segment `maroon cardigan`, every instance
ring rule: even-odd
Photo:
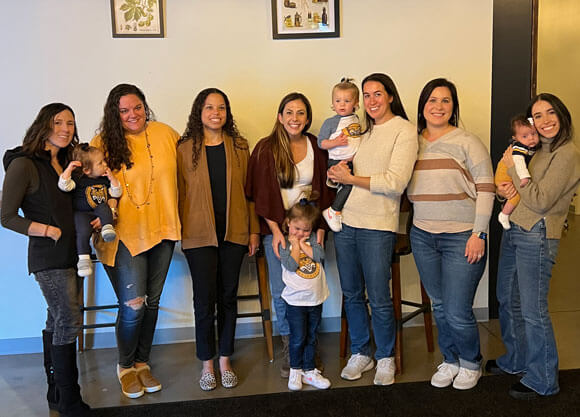
[[[281,228],[285,217],[285,212],[278,179],[275,168],[275,164],[269,137],[261,139],[256,145],[249,160],[247,179],[245,188],[247,197],[255,203],[255,212],[260,218],[260,229],[262,235],[267,235],[272,233],[264,218],[275,221]],[[317,203],[319,208],[326,209],[332,204],[336,193],[326,185],[327,173],[327,152],[318,148],[316,137],[306,132],[314,151],[314,169],[312,183],[312,190],[318,192],[319,196]],[[326,222],[322,221],[319,226],[328,230]]]

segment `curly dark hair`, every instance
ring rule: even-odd
[[[216,88],[207,88],[198,93],[194,100],[192,106],[185,131],[178,142],[178,146],[189,140],[193,141],[192,163],[194,171],[197,167],[198,163],[204,141],[204,128],[201,117],[202,110],[207,98],[211,94],[220,94],[224,100],[226,108],[226,121],[221,131],[233,139],[234,149],[247,150],[249,147],[247,140],[243,138],[238,129],[232,114],[229,100],[226,94],[222,91]],[[239,158],[236,152],[236,156],[239,164]]]
[[[48,137],[52,134],[54,126],[54,119],[56,115],[66,110],[70,111],[75,120],[73,137],[69,145],[65,148],[59,150],[58,155],[59,163],[64,164],[72,159],[73,148],[79,143],[79,140],[75,114],[71,107],[62,103],[51,103],[42,107],[31,126],[27,130],[22,145],[23,152],[31,156],[40,157],[45,151],[45,143]]]
[[[111,170],[119,170],[124,163],[128,170],[133,164],[131,160],[131,152],[125,138],[125,132],[121,120],[119,110],[119,104],[121,97],[128,95],[134,95],[138,97],[144,105],[147,121],[154,120],[154,115],[146,101],[145,95],[137,86],[129,84],[119,84],[112,89],[109,94],[104,107],[104,113],[103,118],[97,131],[101,136],[105,152],[105,159],[108,165]]]

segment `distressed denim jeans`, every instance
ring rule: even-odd
[[[175,241],[164,240],[157,245],[145,252],[132,256],[124,244],[120,240],[114,267],[104,266],[118,299],[119,309],[116,325],[116,333],[119,356],[119,365],[126,368],[133,366],[135,362],[145,363],[149,361],[149,357],[158,315],[159,302],[174,250]],[[144,298],[144,303],[131,305],[130,302],[139,298]]]

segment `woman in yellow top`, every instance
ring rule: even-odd
[[[247,200],[244,193],[249,155],[249,145],[237,129],[226,94],[215,88],[208,88],[201,91],[194,100],[185,132],[179,142],[177,152],[179,200],[179,208],[182,225],[182,248],[189,265],[193,286],[197,358],[204,362],[200,382],[201,389],[208,391],[216,387],[213,359],[218,353],[222,387],[234,388],[238,381],[230,362],[234,349],[234,341],[237,313],[237,294],[240,270],[245,253],[254,254],[259,244],[259,222],[254,210],[254,203]],[[217,303],[218,347],[217,353],[214,320]]]
[[[177,199],[176,144],[180,134],[165,124],[151,120],[152,113],[141,90],[134,85],[120,84],[111,90],[104,107],[104,115],[97,135],[91,143],[104,151],[107,164],[120,181],[124,189],[118,205],[117,239],[110,243],[96,242],[97,253],[115,290],[119,303],[116,331],[119,358],[117,371],[123,394],[130,398],[140,397],[145,392],[155,392],[161,390],[161,383],[151,375],[148,363],[158,315],[159,302],[176,241],[180,239],[180,225]]]

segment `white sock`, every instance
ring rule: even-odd
[[[82,254],[78,256],[79,260],[79,261],[84,259],[89,260],[90,260],[90,254]]]
[[[510,223],[510,219],[509,221],[510,216],[509,215],[502,212],[500,212],[498,216],[498,220],[502,226],[505,230],[509,230],[511,228]]]

